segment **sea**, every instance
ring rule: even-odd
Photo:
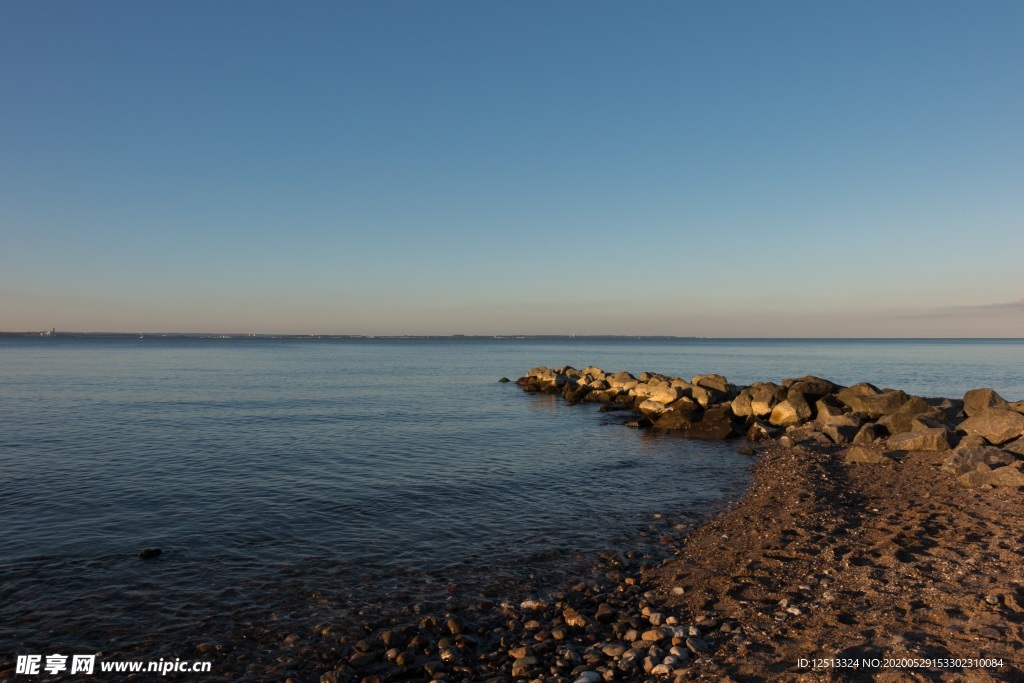
[[[650,435],[624,426],[625,416],[521,391],[512,381],[536,365],[599,366],[608,371],[657,372],[684,377],[717,372],[737,384],[814,374],[847,385],[862,381],[926,396],[958,397],[971,388],[992,387],[1008,400],[1024,400],[1024,340],[895,340],[408,338],[348,339],[293,338],[73,337],[0,337],[0,665],[20,653],[95,652],[139,658],[187,656],[196,643],[239,641],[261,623],[300,633],[342,620],[457,600],[491,599],[556,590],[590,572],[600,554],[632,552],[655,563],[692,527],[739,499],[750,482],[751,457],[739,453],[740,442],[711,443]],[[160,549],[159,556],[142,559],[144,549]]]

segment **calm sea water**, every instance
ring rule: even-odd
[[[815,373],[846,385],[863,380],[928,396],[959,396],[972,387],[992,386],[1010,400],[1024,399],[1024,341],[562,340],[291,340],[89,339],[83,338],[0,339],[0,627],[0,657],[61,647],[68,651],[183,652],[174,645],[240,622],[270,618],[310,624],[366,605],[437,598],[466,584],[493,597],[510,581],[551,581],[585,565],[601,549],[635,547],[704,517],[747,485],[749,461],[732,445],[649,437],[588,405],[569,407],[550,396],[525,395],[514,384],[496,384],[500,376],[515,378],[534,365],[599,365],[608,370],[655,371],[684,376],[717,371],[738,384]],[[138,551],[154,546],[164,552],[157,560],[139,560]]]

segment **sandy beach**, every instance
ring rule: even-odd
[[[773,447],[759,453],[754,486],[740,504],[695,532],[679,550],[679,559],[652,574],[671,607],[689,618],[740,623],[741,633],[719,635],[707,666],[694,668],[691,677],[709,680],[935,680],[940,681],[1021,680],[1024,653],[1024,561],[1020,521],[1024,507],[1018,489],[969,490],[958,486],[940,469],[942,454],[913,451],[879,464],[846,464],[839,453]],[[863,666],[863,661],[881,660],[882,666]]]

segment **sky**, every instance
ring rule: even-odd
[[[329,334],[617,334],[740,337],[1024,337],[1024,4],[1015,0],[863,2],[389,2],[129,1],[0,2],[0,331],[40,330]]]

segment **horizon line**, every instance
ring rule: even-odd
[[[76,331],[59,331],[52,330],[0,331],[0,337],[49,338],[58,337],[97,337],[120,338],[135,337],[213,339],[432,339],[562,339],[570,340],[615,339],[682,340],[1017,340],[1024,341],[1024,337],[977,336],[969,337],[934,336],[871,336],[857,337],[841,336],[831,337],[809,336],[725,336],[721,337],[689,335],[645,334],[567,334],[563,333],[519,334],[345,334],[319,333],[251,333],[229,332],[191,332],[107,331],[88,332]]]

